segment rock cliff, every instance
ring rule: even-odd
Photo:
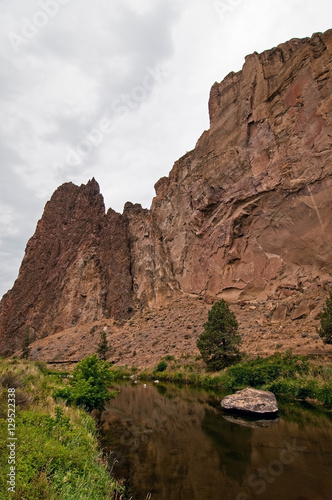
[[[253,300],[264,301],[277,292],[331,282],[332,268],[332,77],[332,30],[301,40],[295,39],[263,53],[248,56],[241,72],[229,74],[222,82],[213,84],[209,101],[210,129],[201,136],[194,149],[176,162],[168,177],[161,178],[155,185],[156,195],[149,211],[127,202],[122,216],[109,209],[107,213],[95,179],[79,187],[69,183],[58,188],[47,205],[34,235],[28,243],[18,279],[0,303],[0,352],[7,353],[19,348],[26,332],[35,340],[78,325],[110,318],[117,320],[127,319],[138,310],[158,307],[174,299],[183,297],[211,299],[222,297],[229,301]]]
[[[34,235],[28,242],[18,277],[13,288],[3,298],[0,305],[1,352],[8,353],[20,347],[24,335],[28,334],[31,340],[44,337],[82,321],[91,322],[110,317],[119,318],[126,318],[131,307],[132,297],[132,280],[130,270],[130,252],[127,233],[127,225],[122,216],[111,210],[106,214],[103,200],[97,183],[94,179],[79,187],[69,182],[58,188],[46,206],[42,217],[38,224]]]

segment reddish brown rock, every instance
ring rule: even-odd
[[[104,203],[97,183],[94,179],[86,185],[78,186],[68,183],[61,186],[46,205],[42,219],[38,223],[35,234],[28,243],[18,278],[13,287],[3,298],[0,305],[0,348],[3,353],[11,352],[21,346],[23,336],[27,333],[34,339],[49,335],[79,323],[96,321],[104,317],[124,318],[128,317],[128,310],[131,306],[131,291],[130,258],[127,234],[127,222],[125,218],[111,210],[105,215]]]
[[[209,104],[211,127],[199,140],[195,149],[176,162],[168,178],[157,184],[157,195],[152,204],[153,219],[163,232],[165,253],[170,256],[174,275],[182,291],[190,294],[220,296],[233,300],[240,298],[266,298],[280,285],[294,280],[294,286],[299,279],[311,280],[325,273],[331,276],[332,249],[331,240],[332,220],[330,216],[332,208],[331,115],[332,96],[331,70],[332,31],[303,40],[293,40],[272,50],[248,56],[241,72],[228,75],[223,82],[212,87]]]
[[[288,309],[287,305],[283,304],[280,304],[275,310],[272,316],[271,323],[273,324],[277,323],[281,323],[285,320],[288,310]]]
[[[291,317],[292,320],[296,320],[305,318],[310,315],[311,310],[310,306],[308,303],[304,303],[299,305],[292,314]]]
[[[330,283],[332,272],[332,138],[331,112],[332,108],[332,30],[303,40],[293,40],[260,54],[247,56],[242,71],[228,75],[223,82],[213,84],[209,101],[210,129],[204,132],[194,149],[176,162],[168,177],[161,178],[155,186],[156,194],[150,210],[143,210],[140,205],[127,204],[122,216],[110,210],[106,215],[97,183],[93,179],[85,186],[63,185],[54,194],[27,248],[18,279],[12,290],[5,295],[0,306],[0,352],[7,352],[20,346],[25,331],[38,338],[66,329],[106,318],[125,319],[133,310],[158,307],[177,297],[203,298],[209,304],[221,297],[231,301],[290,299],[301,284],[306,291],[319,282]]]

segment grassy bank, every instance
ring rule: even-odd
[[[138,373],[142,379],[157,379],[161,381],[169,381],[179,383],[190,384],[207,389],[214,389],[229,393],[250,386],[258,389],[269,390],[276,394],[299,400],[313,399],[328,406],[332,406],[332,366],[331,362],[321,363],[304,356],[293,356],[289,354],[276,354],[270,357],[245,360],[220,372],[208,373],[197,359],[184,358],[180,361],[170,357],[163,359],[167,365],[165,371],[145,371]]]
[[[23,498],[27,500],[72,500],[83,499],[90,500],[119,499],[124,489],[111,478],[98,446],[94,419],[83,410],[55,402],[52,397],[52,392],[63,385],[65,374],[60,376],[58,372],[49,373],[44,363],[19,360],[10,360],[0,359],[0,375],[1,389],[0,410],[1,414],[0,425],[1,453],[0,496],[1,500],[10,499],[19,500]],[[7,492],[9,470],[8,459],[9,451],[6,446],[8,434],[7,407],[8,388],[15,388],[16,402],[15,429],[15,464],[16,482],[15,493]]]

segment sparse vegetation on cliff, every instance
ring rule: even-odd
[[[123,494],[123,487],[115,482],[108,470],[98,445],[94,420],[84,411],[76,407],[65,407],[63,403],[56,403],[51,396],[52,392],[60,387],[68,376],[66,373],[56,372],[49,373],[45,364],[17,359],[9,360],[0,359],[0,373],[1,391],[0,410],[1,414],[0,425],[0,438],[2,443],[6,443],[7,435],[7,388],[15,388],[16,398],[15,434],[16,438],[16,484],[15,493],[7,494],[8,450],[5,445],[1,447],[0,456],[1,471],[0,478],[1,499],[25,500],[75,500],[79,499],[94,500],[114,500]]]

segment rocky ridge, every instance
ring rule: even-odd
[[[148,310],[157,311],[180,299],[183,308],[204,307],[221,297],[235,304],[240,313],[248,310],[256,319],[248,319],[252,330],[257,324],[261,330],[254,332],[257,338],[270,332],[268,325],[307,321],[310,338],[314,335],[314,313],[330,288],[332,269],[332,164],[331,160],[332,60],[332,30],[303,40],[294,39],[266,52],[248,56],[241,72],[229,74],[222,82],[213,84],[209,99],[210,129],[201,136],[195,148],[177,161],[169,175],[156,182],[156,195],[149,210],[127,202],[122,215],[110,210],[106,213],[99,187],[94,179],[79,187],[69,182],[58,189],[47,204],[34,235],[28,243],[18,278],[13,287],[3,298],[0,305],[0,352],[7,354],[20,348],[23,336],[27,333],[38,343],[55,338],[59,332],[87,329],[104,324],[111,325],[146,317]],[[199,330],[205,320],[204,316],[195,329]],[[196,333],[190,336],[193,349]],[[162,326],[158,336],[163,339],[164,331]],[[301,335],[307,334],[302,322]],[[179,335],[186,335],[185,330],[180,328]]]

